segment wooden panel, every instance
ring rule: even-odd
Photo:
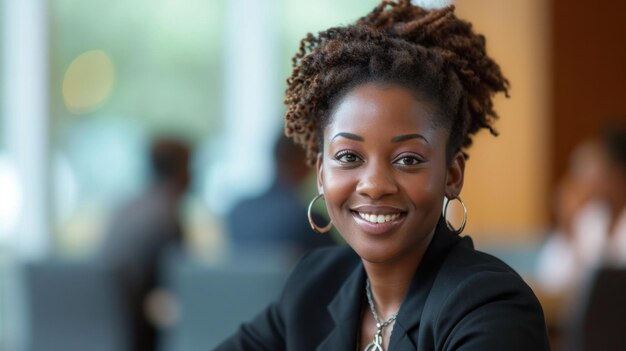
[[[551,62],[553,75],[552,91],[553,101],[550,140],[551,157],[554,167],[551,179],[554,183],[565,171],[570,153],[576,144],[595,133],[609,119],[621,115],[621,122],[626,123],[626,22],[626,2],[607,0],[588,1],[552,0],[552,29],[553,53]]]

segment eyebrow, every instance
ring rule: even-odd
[[[429,144],[429,142],[423,135],[415,133],[411,134],[406,134],[397,136],[393,138],[392,138],[391,142],[396,143],[402,142],[407,140],[416,139],[421,139],[425,141],[425,142]]]
[[[341,133],[337,133],[331,140],[331,141],[338,137],[342,137],[356,141],[360,141],[360,142],[364,141],[364,138],[361,136],[351,133],[343,132],[339,132]]]

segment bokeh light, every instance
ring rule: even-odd
[[[65,104],[69,111],[76,114],[80,114],[93,111],[102,105],[111,93],[114,79],[114,65],[109,55],[105,52],[101,50],[93,50],[81,54],[72,61],[64,75],[62,91]]]

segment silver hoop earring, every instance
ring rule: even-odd
[[[447,200],[445,205],[444,210],[443,216],[447,226],[451,231],[458,235],[462,233],[464,229],[467,222],[467,209],[464,203],[460,197],[461,196],[456,196],[455,198]],[[447,211],[449,204],[454,200],[458,200],[463,208],[463,221],[461,225],[458,229],[453,228],[449,221],[447,219]]]
[[[309,223],[310,223],[312,229],[316,232],[322,234],[324,234],[331,230],[332,226],[333,228],[332,219],[326,226],[322,227],[318,226],[314,221],[312,214],[312,209],[315,202],[319,199],[324,197],[324,194],[320,194],[313,198],[308,207],[307,214]]]

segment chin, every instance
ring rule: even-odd
[[[348,242],[354,251],[365,261],[372,263],[386,263],[395,261],[403,256],[403,250],[388,242],[382,241],[377,242],[373,241],[367,242],[358,242],[353,244]]]
[[[429,234],[421,235],[416,231],[408,232],[402,230],[402,229],[390,232],[385,235],[373,235],[356,230],[352,227],[352,235],[344,238],[356,253],[365,261],[378,264],[387,263],[392,263],[406,260],[411,261],[421,255],[426,249],[430,242]]]

